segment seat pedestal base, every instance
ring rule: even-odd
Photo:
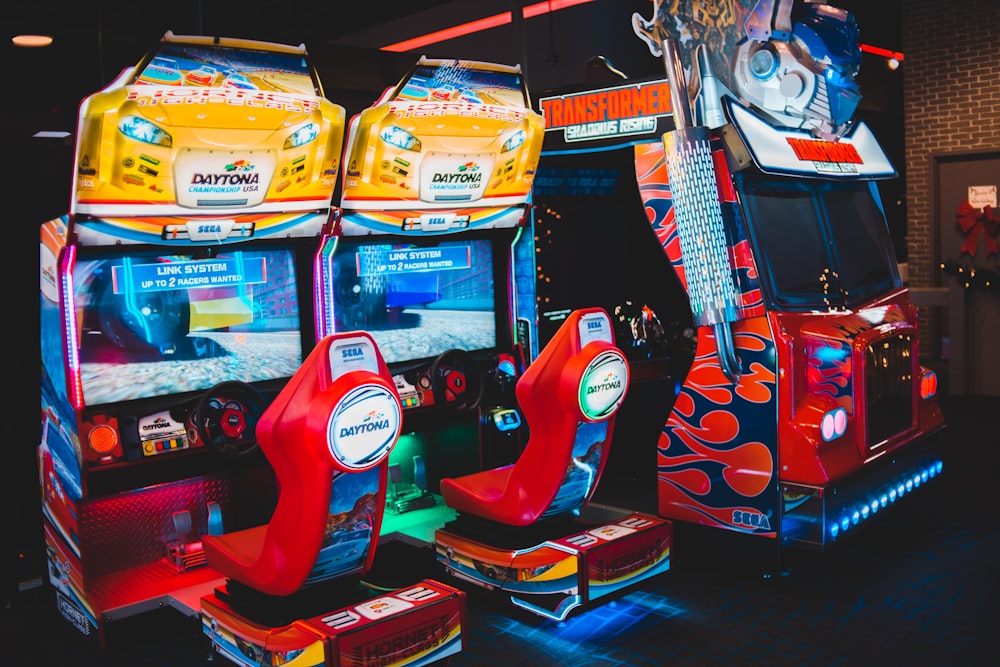
[[[203,631],[211,643],[213,650],[238,665],[277,665],[295,659],[295,664],[304,667],[349,664],[367,667],[411,664],[417,656],[423,665],[460,653],[463,647],[466,610],[465,595],[462,591],[427,578],[419,583],[307,618],[298,619],[279,627],[270,626],[243,616],[232,607],[224,594],[217,592],[202,599],[201,616]]]
[[[450,576],[502,594],[514,605],[544,617],[562,621],[573,610],[668,570],[673,529],[671,521],[652,516],[628,511],[616,512],[587,507],[581,516],[564,523],[564,532],[526,547],[486,543],[488,531],[463,531],[460,520],[438,529],[435,537],[437,558]]]

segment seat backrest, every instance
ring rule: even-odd
[[[260,418],[256,432],[258,443],[277,477],[279,492],[275,510],[266,526],[203,538],[209,564],[226,576],[266,594],[287,595],[324,580],[367,571],[371,566],[385,504],[388,454],[398,439],[402,423],[402,406],[391,375],[372,337],[363,331],[333,334],[322,339]]]
[[[574,310],[515,385],[515,393],[528,428],[528,440],[515,463],[500,468],[442,481],[441,488],[446,504],[463,513],[475,515],[510,525],[524,526],[544,518],[579,510],[592,496],[605,465],[613,432],[614,416],[626,396],[629,379],[629,366],[624,354],[615,346],[613,328],[607,312],[600,308]]]
[[[585,504],[593,494],[606,462],[613,432],[614,416],[627,394],[630,368],[624,354],[615,346],[612,321],[602,308],[574,310],[515,386],[515,393],[528,427],[529,439],[514,466],[512,481],[529,495],[546,500],[541,518],[577,510]]]

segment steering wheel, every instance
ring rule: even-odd
[[[205,445],[228,457],[243,456],[259,448],[254,429],[265,407],[265,400],[259,391],[249,384],[239,381],[225,381],[204,392],[197,405],[192,419],[199,438]]]
[[[433,360],[429,370],[429,378],[435,405],[461,411],[471,411],[477,409],[482,399],[484,387],[483,374],[478,361],[468,352],[460,349],[448,349]]]

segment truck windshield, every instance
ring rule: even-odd
[[[777,310],[805,310],[856,307],[901,285],[885,217],[872,182],[838,182],[742,177],[738,182],[766,297],[771,307]]]

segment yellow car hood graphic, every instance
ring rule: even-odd
[[[187,88],[157,89],[136,86],[128,94],[129,100],[122,105],[121,113],[138,113],[154,123],[175,127],[258,130],[274,131],[283,128],[292,128],[315,114],[319,114],[319,105],[313,100],[285,93],[266,93],[262,91],[241,91],[195,87]]]

